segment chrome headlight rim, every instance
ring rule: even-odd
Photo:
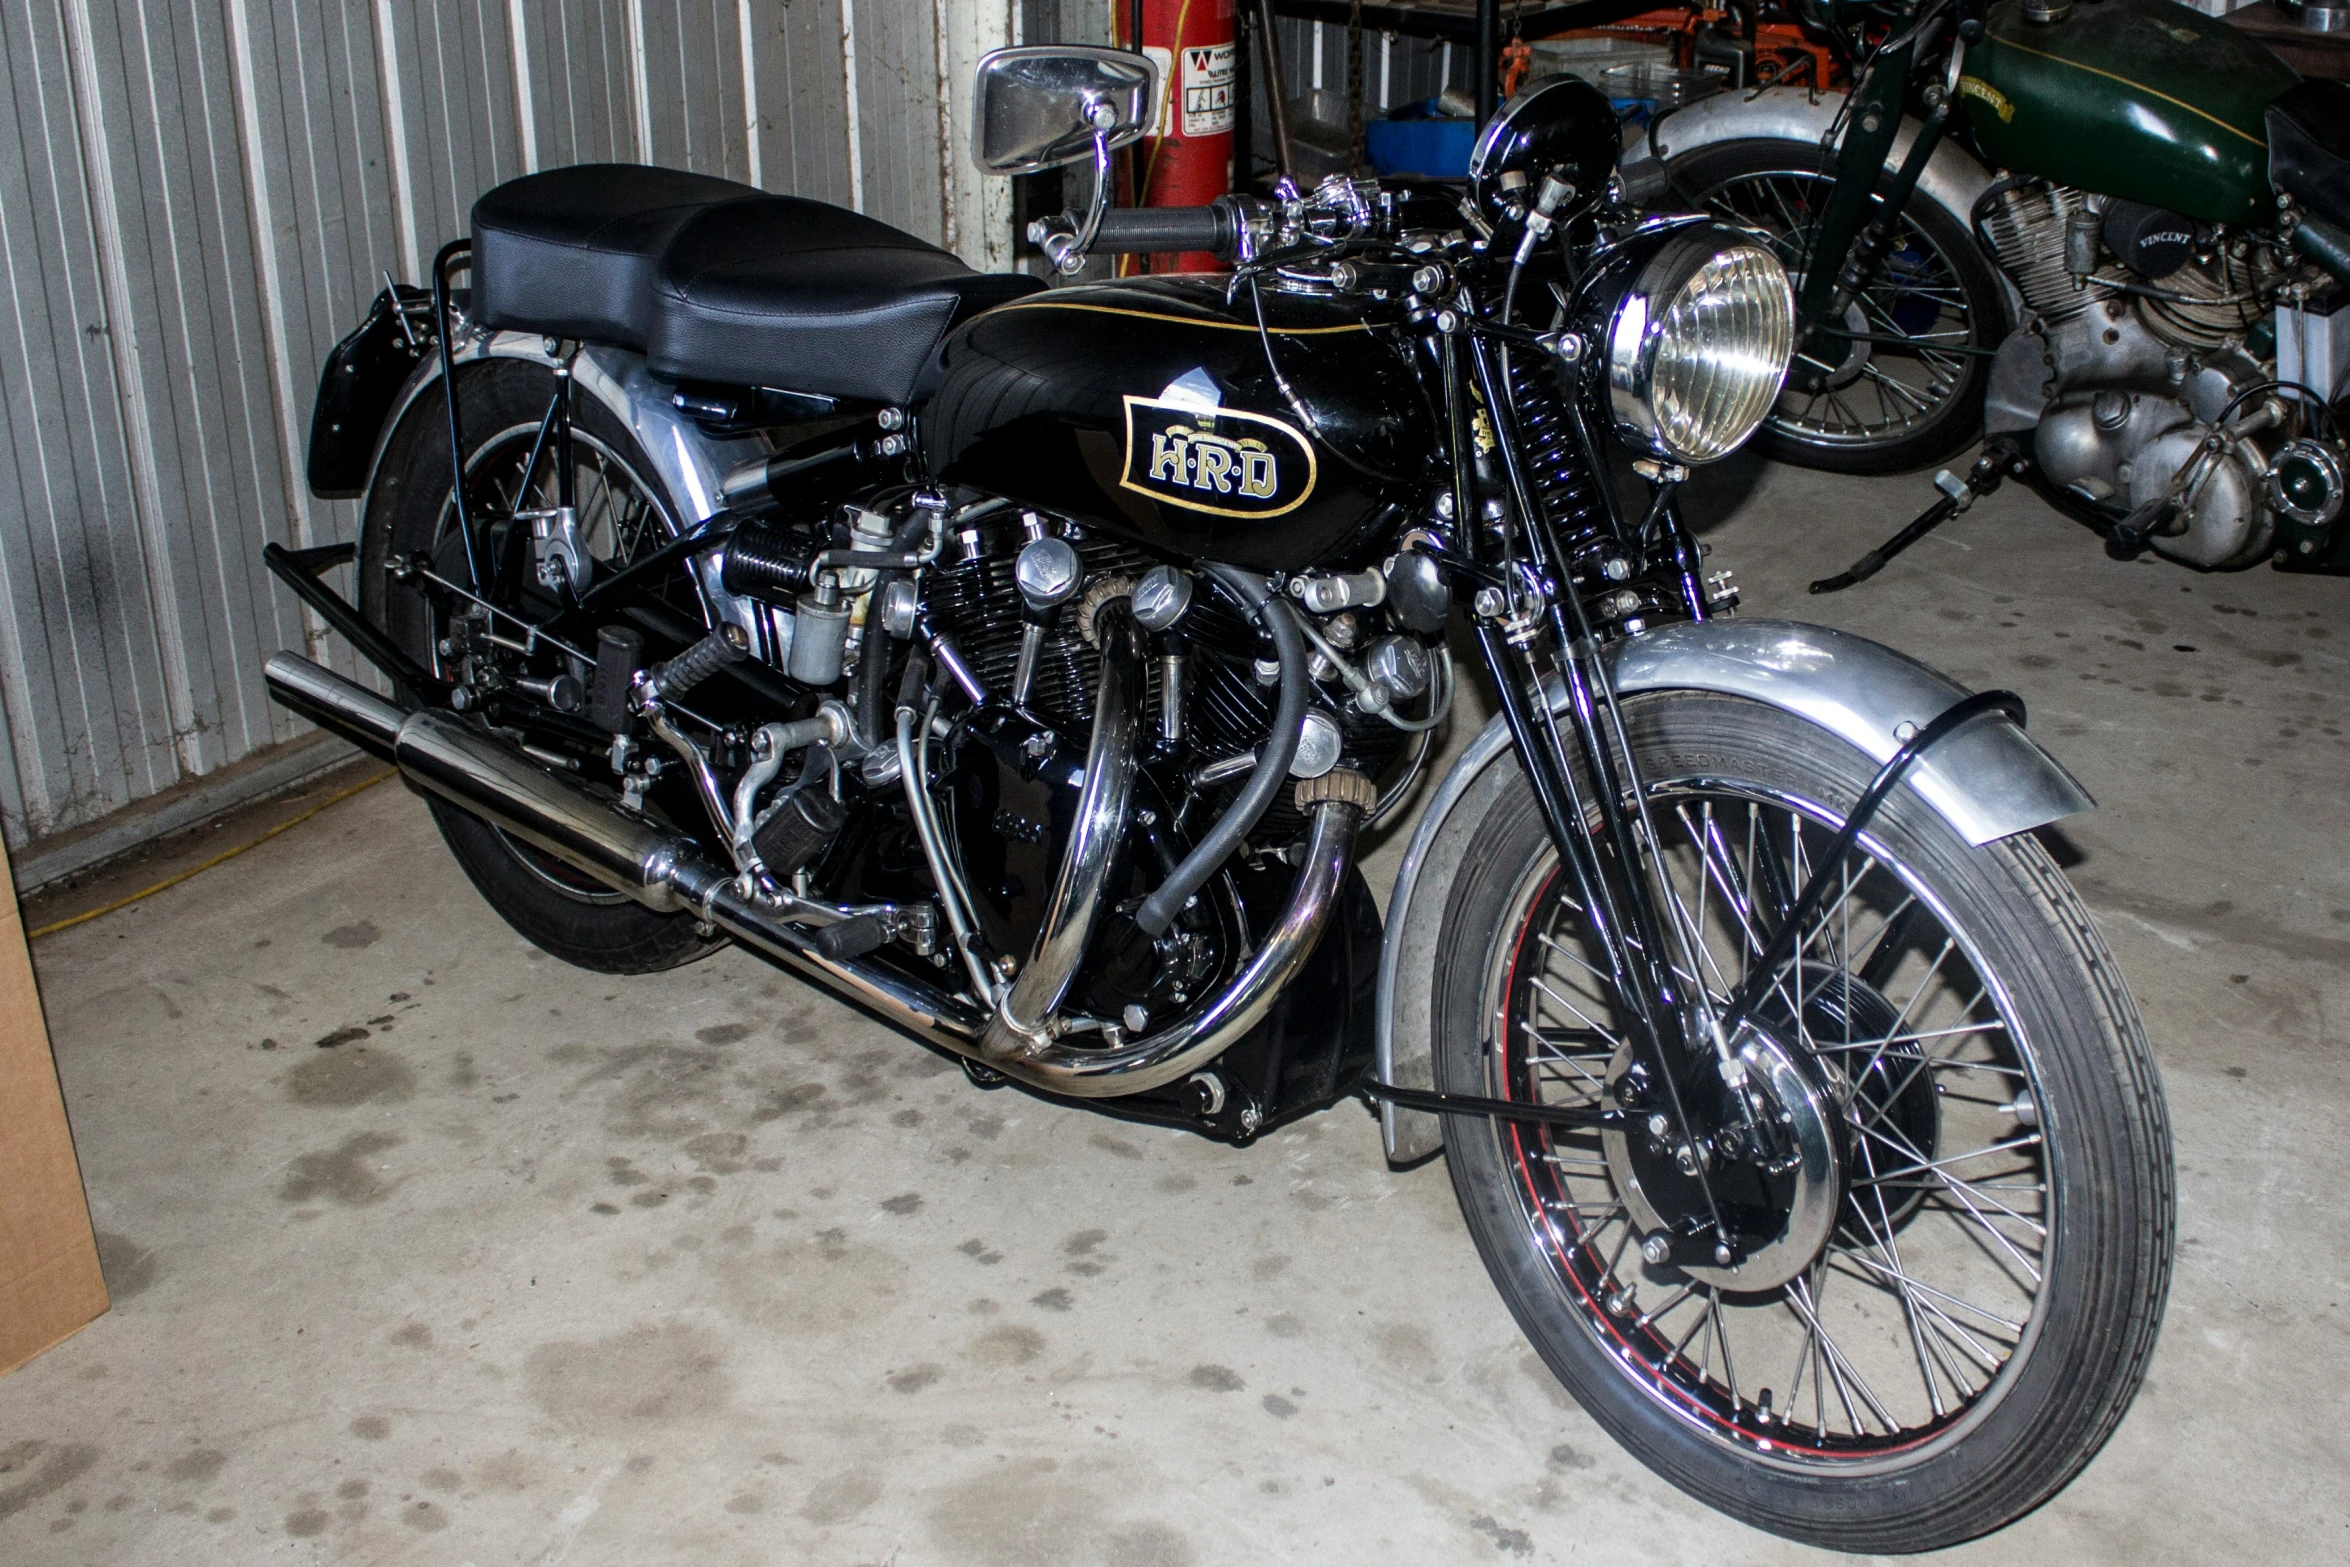
[[[1761,237],[1724,226],[1709,224],[1676,234],[1637,267],[1630,283],[1613,307],[1606,323],[1604,369],[1610,409],[1620,437],[1654,456],[1692,466],[1723,459],[1744,445],[1762,424],[1783,388],[1794,345],[1794,293],[1782,264]],[[1732,367],[1743,383],[1732,387],[1734,416],[1711,428],[1686,429],[1687,422],[1661,416],[1657,402],[1659,357],[1665,349],[1687,347],[1668,340],[1686,292],[1720,262],[1743,271],[1740,328],[1748,339],[1728,345],[1730,359],[1746,354],[1748,363]]]

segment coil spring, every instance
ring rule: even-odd
[[[1534,493],[1570,556],[1577,555],[1606,531],[1607,517],[1568,410],[1552,375],[1529,355],[1512,355],[1507,366],[1507,380],[1512,393],[1517,428],[1523,444],[1523,456]]]

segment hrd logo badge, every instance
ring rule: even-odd
[[[1125,397],[1126,457],[1121,486],[1185,509],[1233,517],[1274,517],[1295,509],[1313,492],[1318,467],[1311,443],[1287,423],[1257,414],[1129,395]]]

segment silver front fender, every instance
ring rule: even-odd
[[[1612,677],[1620,694],[1684,690],[1742,697],[1782,709],[1845,741],[1882,765],[1917,729],[1970,693],[1934,669],[1881,644],[1840,631],[1788,621],[1727,619],[1670,626],[1615,646]],[[1517,776],[1507,727],[1498,716],[1485,727],[1440,784],[1407,847],[1388,907],[1378,993],[1377,1070],[1384,1081],[1408,1087],[1432,1088],[1432,986],[1408,982],[1456,955],[1442,951],[1445,894],[1474,845],[1474,833],[1445,830],[1448,823],[1474,824]],[[1966,726],[1914,762],[1904,782],[1968,842],[1979,846],[2093,808],[2094,802],[2076,780],[2014,722],[1993,714]],[[1438,1118],[1382,1104],[1382,1126],[1389,1159],[1405,1163],[1435,1152],[1442,1143]]]

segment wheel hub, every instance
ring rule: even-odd
[[[1844,334],[1810,333],[1801,344],[1791,376],[1803,390],[1842,389],[1858,379],[1871,358],[1868,319],[1857,300],[1847,306],[1839,322]],[[1803,285],[1802,274],[1790,273],[1790,281],[1799,298]]]
[[[1679,1271],[1700,1282],[1743,1293],[1775,1289],[1808,1268],[1833,1233],[1843,1196],[1846,1140],[1842,1102],[1828,1073],[1771,1029],[1752,1022],[1740,1031],[1732,1054],[1744,1069],[1758,1117],[1766,1122],[1763,1148],[1749,1146],[1742,1115],[1726,1084],[1702,1107],[1688,1106],[1697,1136],[1684,1143],[1657,1095],[1635,1096],[1628,1124],[1603,1134],[1605,1158],[1632,1220],[1643,1235],[1687,1234],[1706,1222],[1708,1188],[1714,1205],[1744,1254],[1731,1265],[1681,1262]],[[1612,1073],[1611,1098],[1624,1098],[1626,1073]]]

